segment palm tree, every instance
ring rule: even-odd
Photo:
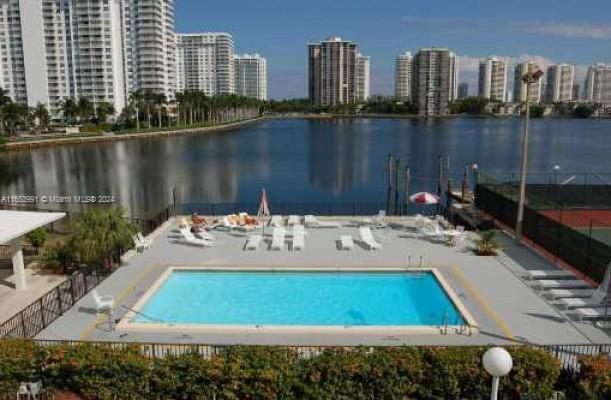
[[[3,111],[4,117],[8,123],[8,129],[11,135],[14,134],[17,129],[20,125],[23,129],[28,123],[30,118],[29,108],[25,105],[18,103],[14,103],[12,102],[7,104],[3,107]]]
[[[161,127],[162,125],[162,117],[163,111],[165,108],[166,103],[167,105],[167,100],[165,94],[161,93],[158,93],[154,95],[153,99],[158,111],[158,126]]]
[[[103,101],[99,103],[98,103],[96,108],[97,118],[98,123],[106,123],[108,119],[109,115],[114,115],[116,111],[115,110],[114,105],[108,102]]]
[[[32,108],[32,115],[35,121],[36,127],[39,133],[48,128],[50,121],[50,116],[49,112],[44,104],[38,103],[36,107]]]
[[[136,116],[136,129],[140,131],[140,108],[142,104],[143,98],[143,93],[139,90],[138,90],[131,93],[130,100],[131,106],[134,108]]]
[[[137,230],[136,226],[123,216],[124,212],[122,208],[110,208],[104,209],[96,208],[81,216],[71,224],[71,231],[72,233],[70,243],[84,262],[92,264],[100,262],[105,262],[108,267],[112,261],[111,255],[115,251],[121,249],[125,250],[132,244],[132,236]]]
[[[5,130],[4,123],[4,118],[3,111],[4,106],[12,102],[11,98],[9,96],[7,91],[2,88],[0,88],[0,132]]]
[[[73,124],[75,119],[78,114],[78,108],[77,104],[73,98],[67,98],[61,103],[60,107],[66,124]]]
[[[79,97],[77,105],[77,111],[80,121],[80,122],[85,121],[89,121],[94,116],[95,112],[93,103],[85,97]]]
[[[146,107],[148,126],[149,130],[152,126],[151,121],[151,106],[155,104],[156,93],[149,89],[146,89],[143,94],[143,100]]]

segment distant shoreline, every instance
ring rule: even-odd
[[[107,134],[103,134],[76,136],[72,137],[68,134],[64,137],[44,138],[12,142],[8,141],[4,145],[0,146],[0,149],[6,151],[30,149],[66,145],[84,144],[115,141],[144,139],[162,137],[168,137],[186,134],[219,132],[232,130],[246,125],[264,120],[267,118],[262,116],[256,118],[248,119],[221,125],[194,127],[171,129],[160,131],[142,131],[130,133]]]

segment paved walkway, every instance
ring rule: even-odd
[[[384,247],[381,251],[369,252],[358,241],[355,252],[338,251],[339,236],[347,233],[358,239],[358,230],[352,226],[335,229],[307,229],[306,246],[303,251],[290,252],[286,244],[283,251],[270,251],[265,244],[256,252],[242,251],[246,238],[226,233],[216,233],[217,245],[211,248],[192,247],[183,243],[173,220],[155,232],[153,248],[126,261],[125,265],[98,286],[99,294],[114,295],[119,305],[114,318],[118,320],[126,313],[169,266],[246,266],[313,268],[335,268],[348,267],[374,269],[380,267],[432,266],[438,269],[477,322],[481,333],[471,335],[415,334],[391,334],[387,332],[327,334],[271,333],[262,328],[255,333],[239,333],[207,334],[190,331],[154,332],[114,331],[115,323],[96,316],[91,295],[86,296],[62,317],[57,320],[37,337],[44,339],[96,340],[225,344],[278,344],[311,345],[355,344],[388,345],[411,344],[432,345],[501,344],[515,341],[538,344],[591,343],[611,342],[609,336],[589,323],[574,323],[533,291],[519,278],[526,269],[551,269],[556,267],[532,252],[527,247],[513,245],[511,241],[505,240],[506,251],[499,257],[476,257],[470,250],[473,236],[462,245],[455,248],[417,238],[405,229],[390,229],[376,230],[375,235]],[[266,229],[266,235],[271,234],[271,229]]]
[[[67,278],[63,275],[55,275],[46,270],[32,269],[27,267],[26,272],[27,290],[19,291],[15,291],[15,284],[11,269],[0,270],[0,323],[4,322],[58,285]]]

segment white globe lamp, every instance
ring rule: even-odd
[[[511,355],[504,349],[499,347],[495,347],[486,351],[486,352],[483,356],[482,362],[485,369],[493,378],[491,396],[491,400],[497,400],[499,383],[500,377],[506,376],[511,370],[513,366],[513,361]]]

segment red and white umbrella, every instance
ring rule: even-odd
[[[410,201],[411,202],[416,204],[425,205],[434,204],[438,204],[440,200],[441,199],[437,196],[428,192],[420,192],[415,194],[414,194],[409,197]]]
[[[270,213],[267,194],[265,188],[263,188],[261,192],[258,211],[257,216],[268,216],[271,214]]]

